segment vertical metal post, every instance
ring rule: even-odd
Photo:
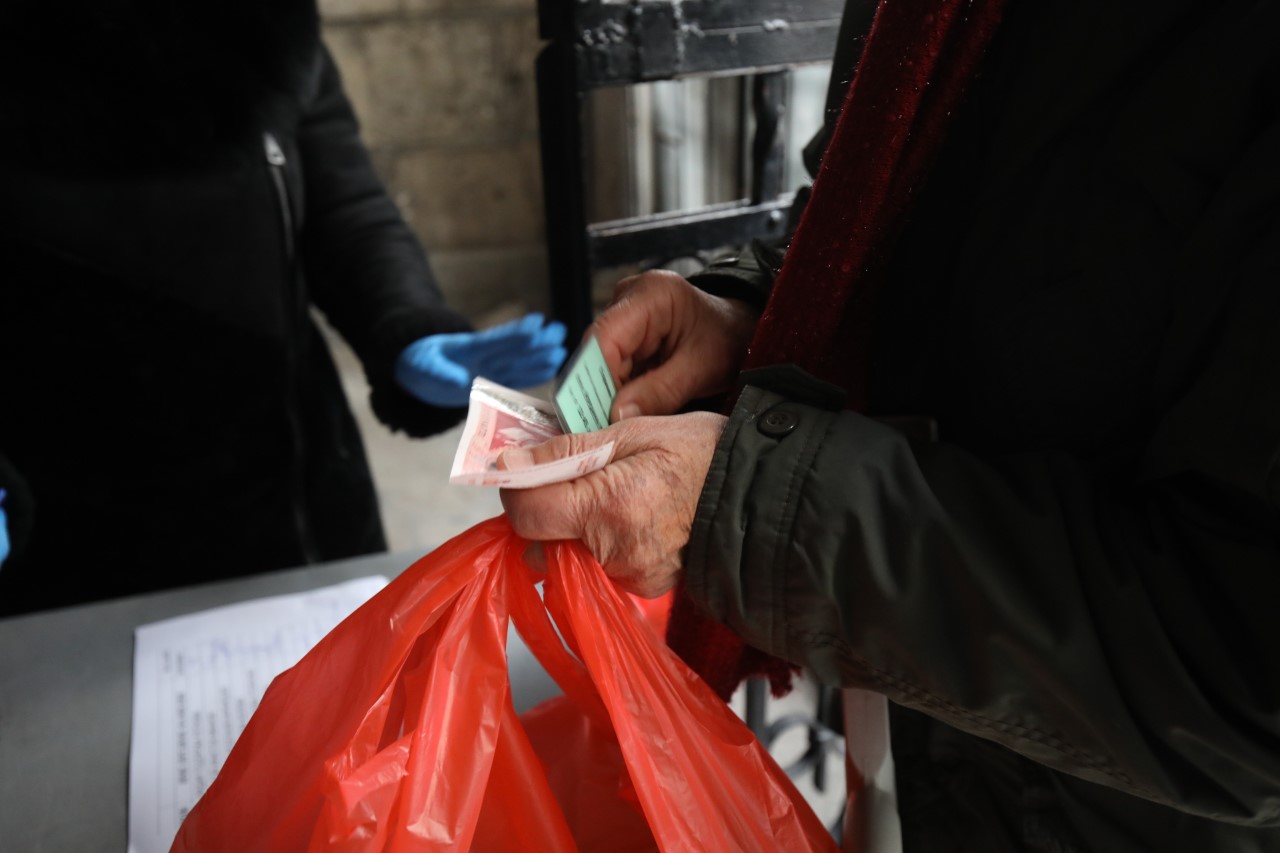
[[[559,27],[555,32],[542,32],[550,40],[537,57],[536,72],[547,250],[549,259],[551,314],[566,325],[570,342],[576,343],[592,320],[591,274],[587,238],[581,116],[584,95],[578,84],[573,46],[568,29],[571,17],[562,13],[563,0],[539,0],[540,18],[544,27]]]

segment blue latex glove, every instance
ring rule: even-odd
[[[532,313],[520,319],[478,332],[431,335],[417,340],[402,351],[395,364],[395,379],[402,388],[423,402],[442,407],[464,407],[468,405],[472,381],[477,375],[511,388],[525,388],[543,383],[552,378],[567,355],[563,344],[566,332],[564,325],[556,321],[544,325],[542,314]]]
[[[7,525],[7,517],[3,507],[3,503],[6,493],[4,489],[0,489],[0,566],[2,566],[10,552],[10,543]]]

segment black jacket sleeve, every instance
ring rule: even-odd
[[[1256,826],[1280,826],[1280,618],[1280,385],[1275,378],[1280,359],[1280,296],[1273,259],[1244,264],[1252,272],[1235,293],[1210,356],[1140,451],[1089,460],[1061,451],[982,454],[949,443],[920,444],[870,418],[800,403],[788,389],[748,388],[741,394],[712,464],[687,550],[687,587],[696,600],[755,646],[812,669],[825,681],[870,689],[1057,769],[1198,815]],[[1275,226],[1263,245],[1280,245]],[[770,410],[788,414],[763,421]]]
[[[863,415],[827,410],[799,399],[793,383],[754,384],[738,399],[706,480],[686,556],[687,589],[699,604],[758,648],[809,667],[825,681],[881,691],[893,700],[1063,772],[1218,821],[1272,828],[1280,826],[1280,442],[1280,177],[1275,166],[1280,137],[1275,108],[1274,6],[1214,18],[1215,29],[1187,25],[1160,31],[1171,43],[1140,56],[1147,76],[1128,100],[1044,107],[1050,118],[1084,116],[1078,141],[1044,151],[1086,151],[1097,160],[1053,159],[1092,200],[1063,207],[1059,184],[1028,168],[1025,188],[990,203],[1002,213],[977,255],[992,261],[966,280],[965,299],[1005,284],[1015,293],[1030,290],[1043,263],[1056,297],[1095,324],[1072,330],[1079,339],[1133,313],[1159,331],[1135,418],[1087,451],[1029,440],[1008,449],[986,434],[967,441],[941,424],[941,443],[922,443]],[[1106,421],[1106,403],[1130,404],[1101,395],[1099,370],[1118,370],[1132,354],[1123,346],[1038,383],[1045,395],[1097,405],[1067,416]],[[1030,382],[974,402],[974,407],[1017,413],[1028,403]],[[1110,317],[1098,294],[1130,288],[1149,297]],[[945,320],[990,332],[1010,318],[971,310]],[[1016,243],[1021,221],[1058,224],[1053,239]],[[1042,104],[1049,86],[1041,79],[1018,96]],[[1022,151],[1026,123],[999,138]],[[1175,130],[1153,147],[1145,125]],[[1010,15],[1051,7],[1010,3]],[[1127,37],[1112,45],[1118,57],[1133,52]],[[958,216],[947,224],[977,233],[970,220]],[[1034,23],[1055,32],[1057,11]],[[1016,363],[1022,355],[1012,347],[998,357]],[[1111,124],[1097,119],[1121,103]],[[1078,257],[1050,249],[1080,246]],[[1102,145],[1098,125],[1115,132]],[[1007,161],[991,157],[996,177]],[[1021,87],[1026,75],[1001,78]]]
[[[721,258],[709,265],[707,269],[691,275],[688,280],[700,289],[717,296],[742,300],[761,310],[766,305],[775,278],[780,269],[785,251],[785,247],[756,240],[738,254]]]
[[[439,409],[417,401],[394,384],[393,371],[396,358],[406,345],[425,335],[470,330],[467,320],[447,307],[431,271],[424,250],[378,178],[360,136],[357,119],[342,87],[339,73],[328,51],[322,49],[317,88],[302,118],[298,141],[304,171],[305,217],[302,246],[312,300],[359,355],[370,384],[374,412],[389,426],[419,436],[443,430],[464,417],[466,409]]]

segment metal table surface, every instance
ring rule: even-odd
[[[209,608],[268,596],[305,591],[373,574],[393,578],[414,561],[422,552],[377,555],[14,617],[0,620],[0,850],[59,853],[126,850],[128,770],[132,713],[134,629],[140,625]],[[513,698],[519,711],[559,692],[512,631],[509,651]]]

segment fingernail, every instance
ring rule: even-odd
[[[620,405],[617,414],[617,419],[620,421],[638,416],[641,414],[640,408],[637,404],[631,403]]]
[[[530,467],[534,464],[533,455],[529,450],[518,448],[514,448],[503,451],[498,460],[500,468],[510,471],[524,469]]]

